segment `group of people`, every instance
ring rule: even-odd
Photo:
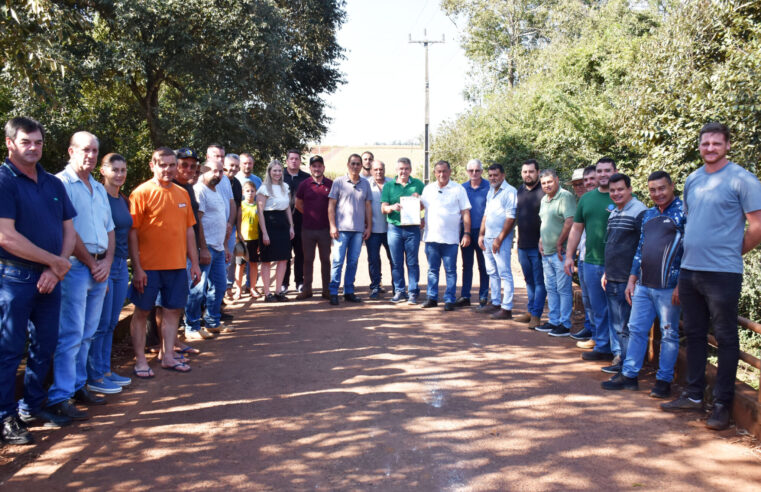
[[[70,138],[68,166],[54,177],[39,164],[45,135],[41,123],[19,116],[5,125],[8,154],[0,173],[0,323],[0,412],[2,440],[16,445],[34,442],[24,423],[40,420],[53,427],[89,418],[75,403],[105,404],[102,394],[116,394],[132,380],[110,370],[112,334],[126,298],[135,305],[130,330],[136,361],[132,377],[154,378],[145,354],[146,325],[153,311],[159,324],[161,369],[190,372],[189,355],[200,353],[177,336],[180,323],[184,323],[185,340],[203,340],[234,329],[222,311],[224,297],[260,296],[256,280],[260,273],[265,302],[286,301],[292,266],[298,301],[312,298],[315,252],[319,250],[323,298],[338,306],[341,286],[344,302],[362,303],[354,284],[363,241],[367,248],[371,300],[382,296],[381,247],[391,265],[393,293],[389,301],[431,308],[438,306],[440,268],[445,270],[444,312],[470,306],[475,255],[480,277],[477,312],[495,319],[521,321],[539,332],[576,338],[586,360],[612,362],[601,370],[614,374],[603,389],[637,389],[650,326],[657,316],[662,334],[659,370],[651,396],[668,398],[677,354],[680,312],[683,316],[688,354],[688,386],[685,395],[661,406],[668,411],[702,409],[708,325],[712,324],[719,344],[719,374],[709,428],[727,427],[738,357],[737,306],[742,278],[742,255],[761,242],[761,184],[755,176],[727,160],[730,133],[722,124],[708,124],[700,132],[700,152],[705,165],[688,177],[680,200],[671,177],[661,170],[648,176],[648,191],[655,206],[648,208],[633,196],[630,179],[608,157],[572,174],[574,194],[562,188],[557,173],[528,159],[521,167],[522,184],[517,190],[507,182],[501,164],[484,165],[476,158],[467,163],[468,180],[462,184],[451,181],[451,164],[442,160],[434,165],[435,181],[427,185],[413,177],[410,159],[398,158],[395,179],[385,177],[385,164],[368,152],[349,156],[346,175],[330,180],[321,155],[309,158],[308,173],[301,170],[301,151],[288,150],[285,167],[277,160],[270,161],[263,180],[253,174],[254,160],[250,154],[226,154],[222,145],[209,145],[203,164],[193,149],[158,147],[149,161],[153,177],[125,196],[121,191],[128,171],[125,158],[112,152],[101,159],[102,184],[93,177],[100,149],[96,135],[79,131]],[[528,300],[526,313],[513,317],[512,245],[516,227],[518,257],[526,281]],[[585,308],[585,328],[571,335],[572,276],[577,270]],[[418,252],[422,239],[429,267],[426,298],[420,300]],[[15,376],[29,337],[23,399],[14,400]],[[458,254],[462,255],[461,295],[456,296]],[[44,381],[52,362],[54,383],[47,389]],[[540,322],[547,301],[548,322]]]

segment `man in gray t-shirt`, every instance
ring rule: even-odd
[[[661,406],[664,411],[702,410],[702,398],[705,387],[705,371],[707,351],[707,333],[711,324],[718,344],[718,366],[714,391],[715,403],[713,411],[705,424],[709,428],[719,431],[728,427],[734,393],[739,350],[737,327],[738,304],[742,282],[742,255],[756,247],[761,241],[761,184],[757,177],[736,164],[728,161],[727,154],[730,149],[730,135],[727,127],[717,123],[708,123],[700,130],[699,151],[705,164],[686,179],[684,191],[684,205],[686,216],[684,250],[678,286],[678,294],[683,310],[683,320],[687,354],[687,385],[685,393],[679,398]]]
[[[361,302],[360,298],[354,294],[354,281],[363,239],[370,237],[372,222],[372,195],[368,181],[360,177],[362,162],[360,155],[352,154],[347,162],[348,174],[334,180],[329,196],[328,215],[330,226],[330,234],[333,240],[332,250],[333,250],[330,287],[330,305],[338,305],[338,292],[344,259],[346,257],[346,270],[344,280],[344,299],[349,302]]]

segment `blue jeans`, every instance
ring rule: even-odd
[[[208,270],[205,295],[205,309],[204,320],[207,327],[214,328],[220,326],[221,314],[221,307],[227,286],[227,282],[225,256],[225,250],[219,251],[209,247],[211,258],[210,268]]]
[[[456,268],[458,248],[458,244],[448,244],[428,242],[425,245],[425,251],[429,264],[427,288],[427,297],[431,300],[438,300],[438,294],[439,272],[441,264],[443,263],[445,272],[446,284],[446,288],[444,298],[445,303],[455,303],[457,273]]]
[[[185,331],[196,331],[200,330],[200,324],[209,270],[212,264],[199,265],[201,272],[200,280],[193,287],[190,275],[190,262],[188,259],[187,264],[189,290],[185,310]]]
[[[514,287],[513,278],[511,270],[511,250],[513,237],[511,233],[505,239],[500,246],[497,254],[492,253],[492,247],[494,238],[485,238],[484,242],[485,248],[483,252],[486,266],[489,277],[489,287],[491,290],[491,303],[506,310],[512,310],[513,306]]]
[[[626,282],[618,282],[608,281],[605,290],[607,298],[609,326],[610,332],[611,351],[616,355],[620,355],[621,360],[625,360],[629,337],[628,323],[631,307],[626,300],[625,296]]]
[[[571,317],[573,305],[573,299],[572,282],[571,277],[565,274],[564,267],[564,261],[559,258],[556,252],[552,254],[542,257],[544,280],[544,284],[546,288],[548,301],[548,315],[549,323],[556,326],[562,326],[571,329]]]
[[[44,385],[52,360],[58,337],[61,296],[61,289],[58,284],[50,294],[40,294],[36,287],[41,273],[34,270],[14,266],[0,265],[0,419],[16,414],[17,405],[15,400],[16,372],[26,349],[27,333],[29,334],[29,353],[24,378],[24,395],[18,406],[27,413],[35,414],[41,409],[47,396]]]
[[[588,289],[584,280],[583,269],[584,262],[579,259],[578,266],[578,274],[580,286],[582,293],[583,306],[585,313],[584,330],[588,330],[589,333],[594,333],[594,327],[592,320],[594,316],[592,311],[588,293]]]
[[[226,276],[226,288],[232,287],[234,283],[235,279],[235,268],[236,270],[234,251],[235,245],[237,241],[237,236],[236,234],[237,226],[233,226],[233,227],[227,242],[227,247],[231,254],[231,259],[229,263],[225,262]]]
[[[126,298],[129,281],[129,275],[126,258],[114,257],[108,280],[108,287],[104,299],[100,320],[96,331],[91,343],[87,366],[88,380],[92,382],[103,378],[105,374],[111,371],[111,353],[113,338],[113,332],[119,320],[120,314]]]
[[[593,324],[595,328],[593,337],[595,342],[594,351],[605,353],[611,353],[611,345],[607,298],[606,294],[601,285],[601,280],[604,273],[604,266],[584,262],[584,277],[593,313]]]
[[[541,317],[544,308],[546,297],[546,291],[544,283],[544,276],[542,262],[538,248],[518,248],[518,258],[524,275],[528,300],[528,304],[527,309],[531,315]]]
[[[681,308],[671,303],[673,289],[658,289],[637,285],[632,298],[631,313],[629,319],[629,340],[622,371],[623,375],[627,377],[637,377],[642,366],[648,343],[650,329],[656,316],[659,320],[661,335],[659,366],[656,376],[658,380],[669,382],[673,380],[674,370],[679,350],[679,324]]]
[[[478,247],[479,228],[471,229],[471,241],[468,247],[461,248],[462,264],[462,276],[461,297],[471,299],[471,294],[473,271],[474,262],[473,257],[475,253],[479,274],[479,301],[488,298],[489,287],[491,282],[483,251]],[[497,295],[499,298],[499,291]]]
[[[346,269],[344,277],[344,295],[355,293],[354,285],[355,277],[362,245],[363,232],[347,231],[339,231],[339,235],[338,239],[333,239],[332,246],[332,256],[331,277],[329,289],[331,295],[337,295],[341,280],[341,276],[344,259],[346,257]]]
[[[397,226],[389,223],[387,235],[389,247],[391,253],[392,277],[395,293],[405,293],[405,287],[404,267],[406,263],[409,281],[409,295],[419,296],[419,278],[420,274],[419,270],[418,255],[421,233],[419,226]]]
[[[370,291],[380,288],[382,280],[381,249],[381,245],[385,248],[389,262],[393,263],[390,255],[389,246],[387,239],[387,233],[371,233],[370,237],[365,241],[368,255],[368,267],[370,279]]]
[[[48,405],[52,405],[68,399],[87,383],[87,361],[92,340],[99,324],[108,282],[95,282],[88,267],[77,260],[72,260],[72,266],[61,283],[61,305],[58,341],[54,356],[54,381],[48,392]]]

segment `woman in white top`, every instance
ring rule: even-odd
[[[287,301],[285,294],[280,293],[285,273],[286,263],[291,258],[291,241],[294,236],[293,220],[290,208],[290,196],[288,184],[283,181],[283,166],[279,161],[273,160],[268,166],[263,184],[258,188],[256,198],[259,217],[260,237],[261,274],[265,296],[265,302]],[[271,261],[276,261],[275,290],[276,294],[270,293],[270,265]]]

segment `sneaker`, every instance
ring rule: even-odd
[[[289,301],[285,293],[279,293],[274,296],[277,302],[285,302]]]
[[[556,327],[547,334],[554,337],[565,337],[570,335],[570,329],[562,325]]]
[[[512,318],[512,310],[500,309],[501,310],[497,311],[490,315],[490,319],[511,320]]]
[[[298,284],[297,287],[297,293],[302,293],[304,288],[303,284]]]
[[[711,413],[706,422],[706,427],[713,430],[722,430],[727,429],[730,425],[730,406],[719,402],[716,402]]]
[[[332,305],[339,305],[339,300],[337,295],[330,295],[330,298],[329,303]]]
[[[454,311],[455,309],[455,303],[445,302],[444,309],[444,311]]]
[[[684,411],[701,412],[703,411],[703,404],[702,400],[694,400],[690,398],[687,393],[683,393],[679,398],[666,403],[661,404],[660,406],[663,411],[670,412],[680,412]]]
[[[122,387],[113,382],[109,379],[104,377],[100,381],[96,381],[88,382],[86,385],[87,390],[90,391],[97,392],[105,394],[116,394],[122,392]]]
[[[619,372],[614,375],[610,380],[602,382],[601,385],[602,389],[609,390],[630,390],[635,391],[639,389],[637,377],[631,378],[625,376]]]
[[[498,311],[501,308],[498,306],[496,306],[490,303],[483,305],[476,308],[476,312],[482,314],[491,314]]]
[[[466,307],[471,305],[470,299],[465,297],[459,297],[455,302],[456,307]]]
[[[514,317],[513,320],[517,322],[527,323],[531,321],[532,316],[528,313],[524,313],[522,314]]]
[[[406,293],[398,290],[390,300],[390,302],[394,303],[398,303],[402,302],[407,299]]]
[[[357,303],[361,303],[362,299],[358,296],[353,293],[348,293],[350,294],[344,294],[344,299],[346,302]]]
[[[205,328],[201,328],[198,330],[185,330],[185,340],[205,340],[214,338],[214,334],[213,334]]]
[[[618,355],[613,358],[611,366],[606,366],[601,368],[601,371],[610,374],[616,374],[620,372],[622,368],[622,364],[621,357]]]
[[[44,409],[34,414],[28,414],[19,409],[19,418],[23,423],[28,424],[38,420],[40,421],[44,421],[43,427],[48,428],[60,428],[71,424],[71,419],[65,416],[57,415]]]
[[[552,331],[557,328],[558,328],[558,326],[548,322],[544,324],[534,328],[536,331],[548,333]]]
[[[423,308],[432,308],[437,306],[438,305],[437,300],[432,299],[428,299],[420,306]]]
[[[271,293],[269,294],[267,294],[264,300],[264,302],[278,302],[278,300],[275,294]]]
[[[113,372],[109,372],[104,375],[105,378],[107,378],[114,383],[120,386],[124,387],[130,385],[132,381],[132,379],[128,377],[124,377],[117,374]]]
[[[589,361],[611,361],[614,359],[614,355],[611,353],[605,353],[592,350],[587,352],[582,353],[582,359]]]
[[[27,429],[25,424],[15,415],[9,415],[2,420],[2,427],[0,431],[0,438],[6,443],[18,445],[26,445],[34,443],[34,439]]]
[[[413,294],[414,295],[410,295],[408,299],[408,304],[413,305],[417,305],[418,303],[418,296]]]
[[[101,397],[89,392],[86,387],[82,387],[74,393],[73,397],[75,401],[89,405],[102,405],[106,404],[105,398]]]
[[[220,317],[220,321],[227,322],[232,322],[234,318],[234,316],[230,314],[223,312],[221,312]]]
[[[578,341],[584,341],[589,340],[592,336],[592,332],[586,328],[584,328],[576,333],[570,334],[571,338]]]
[[[208,326],[208,322],[207,325],[206,330],[211,333],[215,335],[221,333],[222,326],[221,323],[219,325],[213,326]]]
[[[589,340],[577,342],[576,346],[579,348],[584,349],[593,349],[595,346],[595,341],[591,339],[589,339]]]
[[[670,396],[671,392],[670,382],[668,382],[656,379],[656,382],[654,386],[651,390],[649,396],[656,398],[667,398]]]
[[[378,289],[373,289],[370,294],[368,299],[375,300],[379,299],[380,295],[380,293]]]
[[[64,401],[48,406],[44,410],[55,415],[68,417],[70,419],[80,421],[90,419],[87,413],[76,408],[76,406],[72,404],[70,400],[64,400]]]

